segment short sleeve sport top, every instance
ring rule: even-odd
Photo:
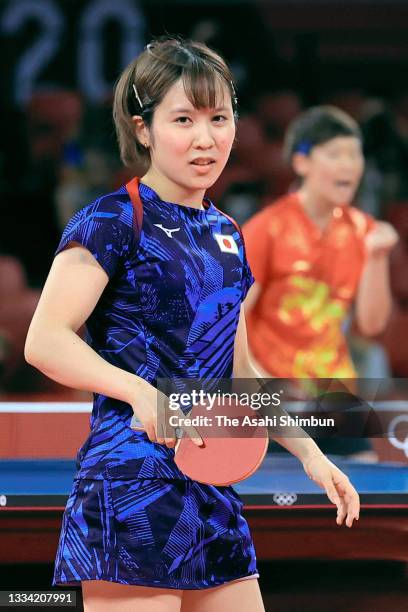
[[[154,190],[135,178],[117,191],[106,195],[78,211],[67,224],[55,254],[61,252],[71,240],[80,243],[90,251],[109,276],[109,281],[94,310],[86,322],[87,342],[99,355],[112,364],[143,378],[156,387],[158,378],[211,380],[232,377],[234,341],[242,302],[254,280],[247,262],[242,234],[237,224],[206,199],[200,209],[163,201]],[[173,462],[174,450],[149,441],[145,433],[132,430],[129,426],[133,413],[131,405],[95,392],[91,422],[91,433],[78,454],[78,476],[83,477],[103,478],[131,475],[135,477],[184,477]]]
[[[306,214],[297,192],[284,196],[253,216],[243,227],[249,261],[256,279],[262,288],[258,301],[247,317],[248,340],[253,354],[263,368],[273,376],[283,378],[352,378],[356,375],[348,349],[343,327],[352,303],[355,298],[366,259],[365,240],[367,233],[373,229],[376,220],[351,205],[335,206],[330,222],[323,232]]]

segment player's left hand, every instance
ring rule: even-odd
[[[339,526],[346,517],[346,526],[351,527],[354,520],[359,520],[360,504],[359,495],[345,474],[323,454],[318,454],[306,461],[303,466],[308,476],[319,486],[326,491],[326,493],[331,502],[337,506],[337,517],[336,521]]]
[[[383,221],[377,221],[373,229],[366,235],[365,242],[366,250],[368,255],[376,255],[387,254],[395,245],[398,241],[398,234],[392,225]]]

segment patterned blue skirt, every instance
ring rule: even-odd
[[[81,580],[102,580],[134,585],[181,589],[200,589],[217,586],[244,577],[258,577],[255,552],[248,524],[241,514],[243,505],[240,497],[232,487],[216,487],[191,480],[154,478],[114,479],[81,479],[75,479],[65,510],[55,565],[53,585],[79,585]]]

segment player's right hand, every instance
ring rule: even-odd
[[[185,414],[179,409],[169,409],[169,400],[167,396],[152,385],[143,379],[138,387],[137,396],[131,403],[132,408],[135,415],[140,422],[150,441],[156,443],[163,444],[170,448],[174,448],[177,442],[176,432],[176,428],[170,428],[168,421],[169,416],[176,417],[177,421],[184,422]],[[183,431],[183,435],[188,435],[197,446],[202,446],[204,443],[196,428],[191,425],[182,424],[178,429]]]

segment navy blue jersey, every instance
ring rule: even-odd
[[[86,323],[88,343],[100,356],[113,365],[139,376],[156,387],[158,379],[170,379],[181,386],[183,379],[213,380],[232,377],[234,341],[242,302],[254,280],[246,259],[242,235],[236,223],[206,199],[202,210],[161,200],[157,193],[136,178],[116,192],[104,196],[77,212],[67,224],[55,254],[63,250],[70,241],[78,242],[89,250],[109,276],[109,281],[96,306]],[[174,450],[150,441],[146,433],[132,430],[130,424],[133,414],[131,405],[95,392],[90,435],[78,453],[78,477],[103,479],[128,476],[146,478],[186,478],[174,464]]]

